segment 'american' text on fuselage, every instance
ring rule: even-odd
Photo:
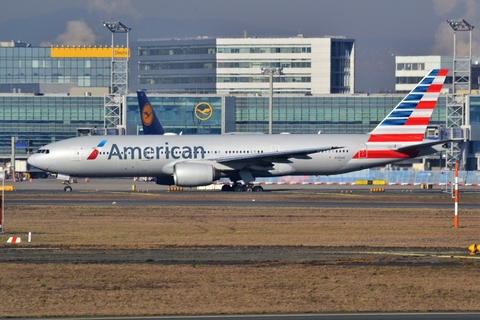
[[[123,147],[123,153],[117,144],[112,144],[108,157],[108,161],[114,157],[120,160],[125,160],[129,159],[133,160],[137,159],[140,160],[144,159],[145,160],[162,159],[160,158],[169,159],[203,159],[205,154],[204,146],[169,146],[167,142],[164,146],[157,146],[153,147],[149,146],[142,147],[136,146],[131,146]]]

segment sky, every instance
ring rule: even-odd
[[[29,43],[33,46],[68,45],[110,45],[112,33],[103,25],[103,21],[119,21],[131,29],[130,41],[141,39],[153,39],[192,38],[200,36],[217,37],[243,37],[245,30],[249,37],[294,37],[301,33],[306,37],[343,36],[356,41],[356,92],[378,93],[394,91],[395,55],[453,55],[454,45],[454,33],[446,19],[464,19],[473,26],[480,25],[480,1],[476,0],[257,0],[35,0],[0,0],[0,41],[19,41]],[[468,32],[457,32],[457,55],[468,55]],[[480,56],[480,33],[473,29],[473,56]],[[127,38],[120,34],[114,40],[119,44]]]

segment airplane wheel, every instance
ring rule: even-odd
[[[71,192],[73,190],[72,187],[68,186],[65,186],[64,189],[65,192]]]
[[[235,187],[235,191],[240,192],[241,192],[245,191],[245,187],[242,185],[238,185]]]
[[[223,185],[221,189],[221,191],[232,191],[232,187],[229,185]]]
[[[252,186],[247,186],[245,190],[247,192],[252,192],[253,191],[252,188],[253,190]]]
[[[252,191],[255,192],[263,192],[263,188],[260,186],[256,186],[254,187],[253,187]]]

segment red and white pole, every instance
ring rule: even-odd
[[[4,233],[3,228],[4,213],[3,208],[3,196],[0,195],[0,225],[0,233]],[[3,194],[3,191],[2,192]]]
[[[458,206],[459,197],[458,188],[458,175],[459,163],[457,159],[455,166],[455,185],[454,194],[455,208],[455,212],[454,227],[457,228],[459,227]]]
[[[0,233],[4,233],[4,218],[5,220],[4,213],[4,203],[5,179],[5,171],[4,167],[2,168],[0,167],[1,168],[0,175],[0,176],[2,180],[2,188],[0,198]]]

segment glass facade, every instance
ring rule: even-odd
[[[396,66],[396,70],[425,70],[425,63],[397,63]]]
[[[222,97],[216,97],[187,96],[183,97],[161,97],[149,95],[149,100],[163,127],[166,132],[180,134],[220,134],[222,127]],[[136,135],[137,131],[142,131],[140,114],[137,97],[127,97],[127,133]],[[195,110],[197,106],[203,110],[208,106],[212,106],[210,117],[207,116],[197,117]]]
[[[469,109],[469,114],[470,124],[473,136],[480,133],[480,96],[470,96]],[[470,155],[480,155],[480,141],[470,141],[468,150]],[[476,139],[471,140],[480,140],[480,136]]]
[[[179,76],[169,77],[157,75],[151,75],[149,76],[142,76],[138,77],[140,85],[170,85],[179,84],[183,85],[192,84],[203,84],[208,83],[215,84],[215,77],[189,76]],[[196,88],[194,91],[198,91]],[[187,91],[189,90],[184,90]]]
[[[269,78],[265,76],[261,75],[249,76],[232,76],[226,75],[228,76],[218,76],[216,81],[220,83],[224,82],[228,82],[227,83],[231,82],[236,83],[234,82],[251,83],[269,83]],[[311,76],[283,76],[281,77],[273,77],[273,82],[276,83],[299,82],[311,82]]]
[[[130,93],[139,90],[148,90],[148,92],[216,94],[216,39],[196,39],[194,40],[141,40],[132,43],[130,71],[129,80]]]
[[[470,125],[480,125],[480,96],[470,96],[470,112],[469,116],[470,120]]]
[[[44,47],[0,47],[0,84],[51,83],[75,83],[81,87],[109,87],[110,83],[110,67],[111,59],[103,58],[51,58],[51,49]]]
[[[11,138],[15,137],[16,141],[21,142],[29,140],[31,141],[30,147],[35,151],[40,147],[51,142],[62,140],[76,136],[77,128],[84,127],[94,127],[103,128],[104,124],[104,97],[80,97],[58,96],[18,96],[0,96],[0,154],[9,158],[11,153]],[[28,152],[25,148],[16,148],[15,152],[17,156],[26,156]]]
[[[351,57],[354,53],[353,54],[354,42],[347,41],[332,40],[331,45],[331,93],[351,93],[350,83],[351,85],[351,80],[350,76],[353,70],[353,66],[351,66]]]
[[[366,133],[374,129],[385,117],[404,97],[403,95],[380,96],[339,96],[285,97],[273,97],[273,133],[283,132],[298,133],[316,133],[320,131],[324,133]],[[269,97],[236,97],[236,131],[243,132],[268,132],[268,123]],[[440,97],[431,118],[430,125],[445,125],[446,101],[444,97]]]
[[[412,90],[414,86],[420,82],[423,78],[423,76],[419,77],[396,77],[396,84],[412,84]],[[452,84],[452,80],[453,80],[451,76],[447,76],[444,83],[444,87],[446,85]],[[409,89],[408,91],[405,92],[409,92]]]
[[[311,62],[306,59],[300,59],[300,61],[285,60],[279,59],[281,60],[276,62],[262,61],[249,61],[241,62],[237,61],[219,62],[217,64],[218,68],[254,68],[258,69],[265,68],[263,69],[278,68],[311,68]]]
[[[172,45],[166,46],[148,45],[146,46],[139,47],[138,52],[140,56],[160,56],[187,55],[210,54],[215,54],[216,50],[215,46],[194,46],[196,45],[186,46]]]
[[[43,145],[75,136],[78,128],[104,128],[104,97],[0,95],[0,154],[9,159],[11,152],[11,137],[15,137],[17,141],[32,140],[31,147],[34,151]],[[402,99],[404,95],[353,96],[347,95],[333,96],[274,96],[273,107],[273,132],[308,133],[365,133],[371,131],[393,108]],[[269,97],[229,97],[201,95],[167,96],[149,94],[150,101],[166,132],[180,134],[220,134],[223,126],[233,129],[226,131],[249,132],[268,132],[268,113]],[[126,98],[127,134],[141,134],[141,124],[137,98],[133,95]],[[429,125],[445,125],[446,109],[446,98],[441,96],[434,111]],[[471,97],[471,119],[476,125],[480,120],[480,96]],[[198,105],[202,110],[211,105],[211,116],[200,120],[195,110]],[[26,148],[16,148],[16,156],[26,156]],[[225,99],[233,101],[227,105]],[[222,112],[231,116],[222,116]]]
[[[295,53],[311,53],[311,46],[293,45],[280,45],[276,44],[271,46],[256,45],[252,45],[242,46],[236,44],[234,45],[222,45],[218,47],[218,53],[232,54],[243,53],[256,54],[261,53],[265,53],[269,54],[276,53],[286,54]]]

